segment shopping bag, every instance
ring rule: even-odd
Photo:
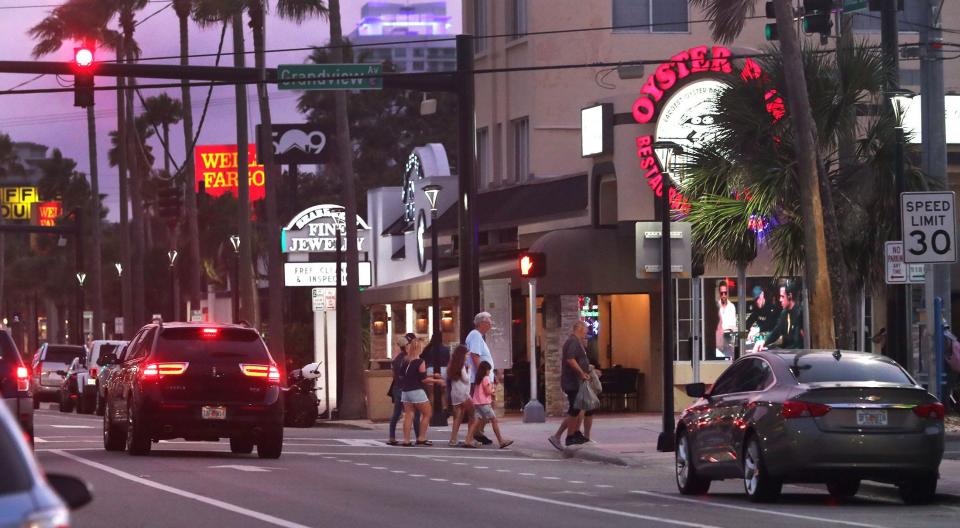
[[[581,382],[574,404],[576,409],[587,411],[592,411],[599,407],[600,403],[599,399],[591,387],[590,382],[585,380],[586,381]]]

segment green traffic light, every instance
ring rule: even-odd
[[[769,23],[765,25],[764,33],[766,40],[770,41],[774,40],[778,40],[778,36],[779,37],[776,23]]]

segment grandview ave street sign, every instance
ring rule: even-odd
[[[277,70],[277,76],[278,88],[282,90],[379,90],[383,88],[382,65],[378,64],[295,64],[293,65],[278,65]]]

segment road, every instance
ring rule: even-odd
[[[227,443],[170,441],[158,444],[150,457],[132,457],[124,453],[108,453],[102,449],[100,418],[41,409],[36,415],[37,457],[48,472],[72,474],[86,479],[94,487],[94,502],[74,514],[74,527],[172,527],[211,526],[352,527],[529,527],[602,526],[606,527],[673,526],[743,528],[746,522],[779,527],[956,527],[960,516],[960,497],[941,495],[936,504],[919,507],[903,507],[892,487],[865,486],[854,500],[841,503],[831,500],[821,485],[785,486],[783,499],[775,505],[755,505],[744,498],[740,481],[715,482],[708,497],[689,498],[678,495],[673,479],[672,455],[649,452],[640,467],[624,467],[559,457],[557,452],[486,448],[474,450],[447,447],[442,430],[433,431],[434,447],[391,447],[384,444],[381,432],[330,427],[286,430],[284,454],[279,460],[262,460],[253,455],[232,455]]]

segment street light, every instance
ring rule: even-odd
[[[893,212],[896,232],[900,232],[901,226],[901,215],[900,198],[906,190],[905,173],[905,131],[903,125],[903,119],[910,105],[915,94],[908,90],[897,89],[884,92],[896,120],[895,129],[895,181],[896,205]],[[887,355],[902,365],[907,366],[908,355],[907,346],[907,312],[906,285],[888,285],[887,306]],[[903,237],[901,232],[898,239],[902,241]]]
[[[172,305],[171,312],[171,321],[176,321],[178,318],[178,309],[179,301],[178,296],[179,290],[177,286],[177,277],[175,263],[178,256],[178,252],[175,248],[168,252],[170,278],[172,291],[171,292],[171,301]]]
[[[79,287],[78,289],[77,326],[76,333],[78,341],[77,342],[82,345],[84,344],[83,319],[83,314],[85,306],[84,284],[87,277],[86,273],[82,272],[78,272],[75,276],[78,282]]]
[[[234,322],[239,322],[239,310],[240,306],[239,295],[239,268],[240,264],[239,259],[240,237],[237,235],[231,235],[229,239],[234,251],[235,256],[234,263],[234,269],[232,291],[232,317]]]
[[[442,344],[442,336],[440,326],[439,287],[439,268],[438,231],[437,227],[438,211],[436,205],[442,186],[435,184],[424,186],[423,191],[430,203],[431,219],[430,229],[431,233],[431,272],[433,323],[431,345],[433,353],[433,372],[437,374],[441,373],[440,351]],[[447,417],[442,408],[442,391],[440,385],[434,385],[434,398],[435,408],[431,418],[431,426],[447,426]]]
[[[674,435],[675,429],[674,418],[673,377],[673,354],[675,338],[673,324],[674,301],[672,287],[672,269],[670,255],[670,213],[671,209],[670,198],[671,182],[670,173],[673,169],[678,155],[683,153],[682,147],[673,141],[657,141],[652,145],[661,167],[661,279],[663,332],[662,336],[663,358],[663,366],[662,370],[663,390],[662,431],[658,437],[657,450],[663,452],[674,452]]]
[[[121,263],[118,262],[114,264],[118,274],[118,278],[122,278],[122,274],[123,268]]]

